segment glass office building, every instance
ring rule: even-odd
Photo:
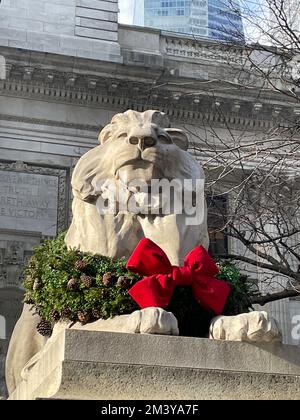
[[[144,0],[144,25],[147,27],[153,27],[168,31],[190,34],[200,37],[206,37],[225,41],[244,42],[243,26],[240,11],[239,0]]]

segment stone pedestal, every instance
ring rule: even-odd
[[[10,398],[11,400],[44,398],[55,399],[97,399],[101,400],[122,399],[136,400],[144,399],[300,399],[300,352],[298,347],[277,344],[256,346],[252,344],[183,337],[84,331],[68,329],[61,333],[36,365],[31,370],[27,381],[23,381]]]

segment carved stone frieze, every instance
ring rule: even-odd
[[[24,242],[22,241],[7,241],[7,247],[5,251],[4,262],[4,264],[9,265],[18,265],[23,263],[24,257]]]
[[[0,113],[0,120],[12,121],[16,121],[20,123],[27,123],[39,125],[44,125],[56,127],[60,127],[78,130],[82,130],[93,131],[97,134],[103,128],[98,125],[88,125],[82,124],[70,123],[63,121],[55,121],[47,119],[36,118],[30,117],[10,115]]]
[[[0,263],[0,287],[3,287],[3,285],[6,285],[7,279],[7,273],[6,269],[4,265],[4,257],[1,263],[1,260]],[[0,249],[0,255],[2,250],[3,254],[4,256],[4,249]]]
[[[224,80],[214,80],[212,75],[207,76],[209,84],[208,89],[202,84],[197,85],[197,80],[191,79],[190,83],[179,83],[176,65],[172,69],[170,62],[166,70],[169,76],[164,75],[162,82],[150,78],[146,74],[138,73],[129,76],[123,72],[114,73],[114,77],[108,70],[98,74],[83,73],[82,70],[66,71],[63,67],[49,68],[44,64],[40,63],[30,67],[30,78],[28,74],[29,67],[16,61],[7,61],[8,70],[6,80],[0,81],[0,91],[7,96],[19,97],[54,102],[82,105],[119,111],[130,109],[141,111],[156,108],[162,110],[172,119],[189,122],[198,121],[205,123],[213,119],[215,125],[234,125],[238,127],[245,127],[249,126],[253,129],[270,128],[273,124],[273,106],[269,98],[262,106],[263,115],[256,112],[256,94],[252,97],[250,91],[246,92],[233,80]],[[162,40],[166,56],[171,53],[170,48],[176,48],[182,57],[189,57],[190,51],[195,50],[200,55],[199,61],[208,57],[218,63],[230,64],[234,57],[239,66],[243,59],[243,52],[237,46],[235,52],[215,44],[210,45],[210,49],[203,46],[194,44],[192,40],[182,41],[166,37]],[[294,116],[294,105],[286,102],[283,105],[284,114]],[[232,122],[231,117],[232,104],[237,100],[240,104],[239,109],[235,108],[235,112],[240,118]],[[216,93],[222,100],[222,105],[218,114],[215,110],[215,99]],[[203,72],[208,74],[205,64],[197,66],[197,74]]]
[[[208,45],[199,42],[195,39],[181,39],[177,37],[170,37],[168,36],[162,39],[162,50],[165,54],[173,56],[202,60],[212,61],[215,63],[235,64],[243,67],[247,59],[247,53],[242,48],[225,45],[218,43],[211,43]]]

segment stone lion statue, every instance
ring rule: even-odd
[[[72,177],[73,201],[73,220],[66,237],[67,247],[76,247],[82,250],[113,257],[129,257],[141,238],[146,237],[150,238],[164,250],[173,265],[182,263],[184,255],[199,243],[207,248],[209,244],[205,214],[198,226],[185,224],[186,214],[166,214],[162,212],[158,214],[122,213],[117,209],[111,214],[101,214],[96,207],[100,198],[109,192],[107,186],[114,182],[129,183],[137,179],[149,185],[153,179],[159,180],[163,179],[172,180],[197,179],[204,180],[203,168],[188,151],[188,137],[182,130],[171,128],[168,118],[161,112],[150,110],[141,113],[129,110],[113,117],[111,123],[104,127],[99,136],[100,145],[87,152],[77,163]],[[30,359],[42,349],[46,340],[36,332],[36,328],[39,318],[30,311],[28,305],[24,305],[23,312],[15,327],[9,347],[6,366],[6,380],[10,394],[21,380],[21,371]],[[99,329],[107,328],[120,331],[129,329],[136,332],[141,331],[167,333],[179,333],[171,313],[170,326],[166,327],[166,315],[161,311],[144,310],[132,316],[135,326],[128,328],[122,324],[124,317],[118,320],[118,326],[111,325],[111,319]],[[139,191],[133,192],[128,191],[137,201],[147,193]],[[91,324],[88,328],[96,328]],[[165,320],[162,324],[161,319]]]
[[[164,204],[151,190],[154,180],[204,181],[204,174],[201,165],[188,151],[188,138],[182,130],[172,128],[166,115],[157,111],[149,110],[142,113],[129,110],[114,116],[111,121],[101,132],[99,138],[100,144],[85,154],[77,163],[72,177],[73,201],[73,220],[65,239],[68,247],[112,257],[129,257],[140,240],[144,237],[151,239],[165,251],[172,265],[182,265],[184,256],[199,243],[207,249],[209,242],[206,220],[206,209],[204,195],[197,204],[204,211],[197,223],[188,224],[189,210],[184,207],[182,212],[166,211]],[[23,312],[15,327],[9,347],[6,366],[6,377],[9,394],[13,391],[21,380],[26,378],[31,366],[37,361],[45,345],[45,339],[35,330],[40,317],[33,314],[28,305],[24,305]],[[46,346],[54,340],[56,332],[64,328],[74,328],[95,330],[122,331],[137,333],[153,333],[178,335],[177,321],[173,314],[160,308],[147,308],[128,315],[124,315],[107,320],[99,320],[86,325],[56,325],[53,333]],[[107,212],[103,211],[103,205],[107,200],[114,201],[114,206]],[[134,203],[128,211],[124,211],[124,204]],[[122,194],[116,192],[115,186],[122,187]],[[135,185],[136,181],[144,186]],[[186,194],[192,191],[183,190]]]

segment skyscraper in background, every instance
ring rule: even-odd
[[[147,27],[153,27],[168,31],[190,34],[197,36],[206,37],[225,41],[244,42],[244,36],[242,20],[239,11],[240,11],[239,0],[144,0],[144,25]]]

